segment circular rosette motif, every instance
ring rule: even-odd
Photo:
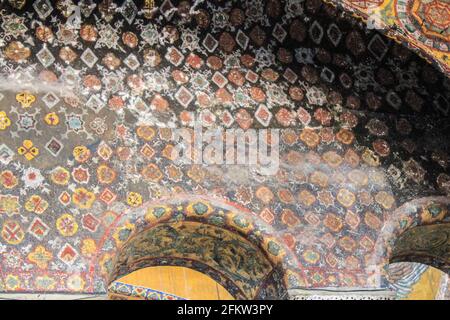
[[[18,180],[17,178],[12,171],[8,170],[7,170],[0,172],[0,182],[3,187],[7,189],[11,189],[18,185]]]
[[[5,49],[4,48],[4,53],[7,58],[17,63],[26,62],[30,56],[31,54],[31,50],[20,42],[19,41],[15,41],[10,43],[9,43]]]
[[[438,50],[442,52],[448,52],[450,48],[450,3],[444,0],[409,0],[403,1],[395,0],[395,6],[400,26],[407,31],[409,36],[411,36],[423,45],[432,50]]]
[[[1,230],[1,235],[4,241],[5,241],[9,244],[13,245],[17,245],[21,243],[25,237],[25,233],[23,229],[19,223],[17,221],[13,220],[6,220],[3,224],[3,226]]]
[[[81,163],[85,162],[90,158],[91,154],[90,150],[85,146],[78,146],[73,149],[73,155],[76,161]]]
[[[82,39],[88,42],[94,42],[97,40],[98,34],[97,30],[95,27],[95,26],[88,24],[84,24],[83,26],[82,24],[80,31],[80,35]]]
[[[66,169],[62,167],[58,167],[51,171],[50,178],[52,182],[58,185],[67,185],[70,179],[70,172]]]
[[[127,202],[130,206],[135,207],[139,207],[142,203],[142,195],[136,192],[129,192],[127,196]]]
[[[37,214],[41,214],[45,212],[49,205],[47,201],[40,196],[38,195],[32,195],[25,204],[25,209],[28,211],[33,212]]]
[[[111,184],[116,178],[116,172],[106,164],[101,164],[97,169],[97,177],[99,182],[103,184]]]
[[[78,230],[78,225],[73,216],[69,214],[62,214],[56,221],[56,227],[60,234],[66,237],[72,236],[76,234]]]
[[[87,209],[91,208],[96,198],[96,197],[94,193],[84,188],[76,188],[72,196],[72,200],[79,208],[83,209]]]
[[[190,216],[206,216],[210,214],[213,210],[213,209],[208,203],[199,201],[199,202],[190,203],[187,207],[187,214]]]
[[[443,0],[414,0],[411,8],[411,12],[416,21],[421,25],[422,32],[426,35],[433,38],[439,38],[445,41],[450,41],[450,2]]]

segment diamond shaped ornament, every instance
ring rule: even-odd
[[[172,18],[176,10],[174,10],[175,8],[171,1],[169,0],[165,0],[160,6],[160,11],[169,22]]]
[[[48,108],[52,108],[53,107],[60,101],[59,97],[55,94],[51,92],[49,92],[43,96],[42,100]]]
[[[96,5],[92,0],[81,0],[78,5],[80,8],[81,13],[86,17],[89,17],[90,15],[93,11],[95,9]]]
[[[205,48],[211,53],[216,49],[218,45],[218,41],[210,34],[208,33],[203,42],[202,43]]]
[[[327,35],[328,37],[335,47],[337,47],[342,37],[342,34],[340,30],[336,24],[333,23],[328,27],[327,31]]]
[[[311,38],[316,44],[320,44],[322,40],[324,32],[323,33],[323,29],[319,22],[315,21],[314,21],[309,30],[309,34]]]
[[[194,96],[189,92],[191,91],[187,90],[183,85],[176,93],[175,96],[176,100],[185,108],[191,103],[194,98]]]
[[[274,31],[273,29],[272,35],[281,43],[282,43],[287,35],[287,33],[285,29],[279,24],[277,23],[275,26]]]
[[[104,161],[108,161],[112,155],[113,153],[113,151],[106,142],[102,141],[99,145],[98,150],[97,148],[97,153]]]
[[[14,152],[7,146],[5,144],[1,144],[3,145],[0,145],[0,161],[1,163],[6,165],[10,163],[14,156]]]
[[[97,113],[104,107],[104,105],[102,101],[97,95],[94,95],[90,97],[86,104],[86,106],[93,110],[96,114]]]
[[[47,68],[51,65],[52,65],[55,60],[55,59],[51,52],[44,46],[36,55],[36,56],[41,64],[46,68]]]
[[[240,47],[244,50],[246,50],[247,47],[249,42],[249,37],[245,35],[245,33],[240,30],[237,33],[236,37],[236,41]]]
[[[265,105],[260,105],[257,110],[255,114],[255,117],[259,123],[266,127],[269,126],[270,122],[272,118],[273,117],[271,112],[269,110]]]
[[[40,19],[44,20],[50,15],[53,10],[53,6],[52,6],[50,1],[48,0],[38,0],[33,3],[33,7],[37,13]]]
[[[292,84],[293,84],[297,81],[298,77],[296,73],[291,69],[289,68],[287,68],[284,73],[283,75],[283,79],[284,78]]]
[[[177,49],[174,47],[170,47],[172,48],[169,48],[165,56],[166,59],[173,64],[173,65],[178,66],[181,64],[184,59],[184,55]]]
[[[232,114],[227,110],[223,111],[220,117],[220,120],[221,118],[223,124],[227,127],[230,127],[234,122],[234,118]]]
[[[64,147],[62,143],[54,137],[52,137],[49,142],[45,145],[46,150],[55,157],[57,157],[63,148]]]
[[[321,78],[330,83],[334,82],[335,76],[334,72],[330,69],[326,67],[324,67],[321,73]]]
[[[36,217],[35,217],[27,230],[28,234],[29,233],[37,239],[41,241],[47,235],[50,230],[50,226],[49,228],[40,218]]]
[[[212,126],[215,122],[216,121],[216,117],[210,110],[206,109],[205,109],[201,111],[199,115],[201,123],[205,126],[208,127]]]
[[[90,48],[87,48],[80,57],[83,62],[90,68],[92,68],[98,60],[97,56],[94,53]]]
[[[371,40],[368,45],[368,49],[371,54],[379,61],[383,60],[383,59],[389,48],[382,38],[377,34],[375,34],[375,35]]]
[[[133,0],[126,0],[120,8],[120,10],[123,16],[129,24],[132,24],[137,14],[138,9],[136,5]]]
[[[148,112],[149,108],[147,104],[139,97],[135,99],[135,101],[130,105],[132,105],[132,109],[133,109],[139,112]]]
[[[133,71],[137,69],[140,65],[139,61],[135,55],[131,53],[124,61],[125,65],[126,65]]]
[[[67,265],[70,266],[75,262],[79,255],[77,251],[68,243],[66,243],[60,250],[57,255],[59,259]]]
[[[221,74],[220,72],[216,71],[212,78],[212,80],[219,88],[223,88],[228,83],[228,79]]]

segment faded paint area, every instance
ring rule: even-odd
[[[444,277],[449,277],[441,271],[437,269],[430,267],[424,272],[417,283],[413,285],[411,289],[411,293],[405,298],[408,300],[435,300],[438,296],[439,290]]]
[[[202,273],[194,270],[182,267],[177,267],[151,267],[138,270],[118,279],[120,282],[136,286],[141,286],[168,293],[191,300],[232,300],[234,299],[221,285]]]

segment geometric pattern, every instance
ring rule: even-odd
[[[125,299],[134,298],[145,300],[186,300],[186,299],[170,294],[148,288],[122,283],[118,281],[114,281],[108,288],[108,294],[110,295],[110,299],[116,300],[117,299],[121,299],[120,296],[125,296]]]
[[[366,20],[370,28],[375,28],[383,32],[388,36],[404,43],[421,55],[426,57],[433,61],[447,76],[450,72],[450,64],[449,60],[450,56],[450,24],[449,5],[447,1],[443,0],[426,1],[422,0],[407,0],[403,1],[399,0],[392,1],[388,0],[372,0],[368,1],[350,0],[338,1],[332,0],[332,3],[342,6],[347,10],[352,11],[359,16]]]

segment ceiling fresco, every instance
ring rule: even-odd
[[[38,1],[2,1],[0,5],[0,266],[0,291],[106,293],[108,275],[114,268],[114,259],[131,234],[146,230],[167,215],[174,219],[202,219],[205,223],[239,229],[240,236],[271,253],[267,258],[281,269],[274,274],[274,288],[281,283],[288,288],[342,287],[347,288],[390,288],[385,269],[396,236],[408,227],[448,220],[448,203],[432,199],[450,194],[449,102],[450,82],[443,71],[377,30],[369,29],[366,23],[339,7],[319,1],[306,0],[190,1],[147,1],[80,1],[78,8],[70,1]],[[197,119],[204,128],[239,129],[279,129],[279,167],[275,175],[261,175],[253,166],[181,164],[173,160],[175,128],[191,128]],[[444,20],[437,15],[435,25],[425,24],[432,35]],[[265,134],[263,144],[273,146],[275,137]],[[405,207],[412,200],[427,196],[429,200]],[[429,12],[428,3],[416,12]]]

